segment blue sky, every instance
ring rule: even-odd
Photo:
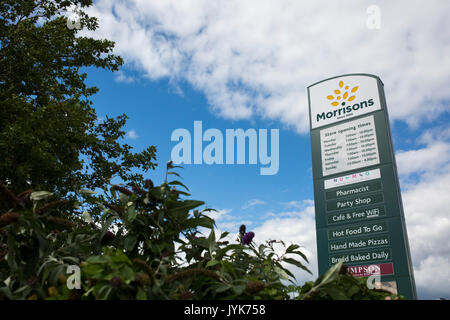
[[[310,142],[308,135],[299,135],[279,123],[272,121],[250,121],[242,120],[230,121],[216,116],[209,111],[204,95],[186,84],[181,87],[183,94],[176,93],[167,81],[124,83],[118,82],[112,73],[89,69],[88,83],[99,87],[101,92],[92,99],[99,117],[114,116],[124,113],[129,117],[125,130],[135,132],[137,136],[127,137],[126,142],[134,147],[137,152],[151,145],[157,146],[158,168],[148,176],[156,182],[161,182],[164,178],[165,163],[171,159],[171,150],[178,143],[170,140],[172,132],[178,128],[185,128],[193,134],[194,121],[202,121],[203,132],[209,128],[219,129],[225,136],[225,129],[280,129],[280,162],[278,174],[272,175],[260,175],[261,164],[248,164],[248,157],[244,165],[206,165],[184,165],[184,169],[178,169],[185,183],[195,197],[206,202],[211,207],[232,209],[236,215],[244,215],[242,208],[248,206],[254,199],[261,200],[249,207],[252,219],[260,220],[262,216],[253,208],[264,201],[264,210],[274,210],[295,199],[313,199]],[[247,221],[249,217],[248,210],[244,213]],[[204,142],[204,147],[209,143]]]
[[[170,137],[174,129],[185,128],[193,134],[194,120],[202,120],[204,130],[215,127],[225,134],[225,129],[280,129],[279,171],[276,175],[264,176],[259,174],[260,165],[186,165],[179,173],[195,198],[218,210],[214,215],[220,230],[236,232],[242,222],[256,233],[255,242],[262,242],[270,238],[301,244],[310,260],[310,268],[317,277],[313,191],[306,87],[322,79],[347,73],[371,73],[379,76],[384,82],[415,274],[419,297],[430,299],[450,296],[450,186],[447,182],[450,178],[450,42],[450,4],[438,1],[377,1],[380,29],[371,28],[368,20],[373,14],[371,1],[326,2],[308,1],[152,1],[137,0],[117,1],[98,0],[87,12],[99,18],[100,28],[89,36],[112,39],[116,42],[116,53],[124,57],[125,65],[117,73],[88,69],[88,83],[99,87],[100,91],[93,99],[99,117],[112,116],[125,113],[129,116],[126,141],[138,151],[150,145],[156,145],[159,167],[147,176],[156,182],[161,182],[164,176],[164,167],[176,142],[171,142]],[[299,282],[310,280],[310,276],[302,272],[296,272]]]

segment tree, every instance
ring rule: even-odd
[[[123,64],[122,58],[113,54],[114,42],[107,40],[100,40],[79,36],[78,28],[70,28],[64,13],[74,6],[79,6],[80,27],[93,31],[99,26],[96,17],[90,17],[82,10],[92,4],[92,0],[7,0],[0,2],[0,158],[0,181],[13,192],[18,193],[27,189],[46,190],[62,195],[85,188],[92,189],[103,186],[112,176],[119,176],[127,185],[143,180],[142,175],[131,171],[134,167],[144,171],[155,168],[155,147],[151,146],[140,153],[133,153],[130,146],[119,142],[125,133],[121,128],[126,124],[126,116],[122,115],[99,122],[90,97],[99,90],[95,87],[88,87],[85,82],[87,75],[80,69],[84,67],[95,67],[115,71]],[[8,207],[0,205],[2,211]]]

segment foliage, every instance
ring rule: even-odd
[[[363,280],[357,279],[347,273],[340,274],[341,264],[336,265],[314,283],[309,282],[301,286],[297,285],[288,265],[310,272],[303,263],[309,261],[296,244],[286,246],[284,242],[271,240],[259,245],[227,242],[227,231],[216,238],[213,220],[208,217],[209,208],[196,210],[205,203],[184,198],[190,196],[186,187],[179,181],[165,181],[161,186],[155,186],[147,179],[143,185],[134,186],[132,190],[116,185],[110,187],[112,203],[98,203],[103,210],[100,223],[93,223],[88,212],[82,212],[69,202],[54,199],[54,194],[44,191],[30,192],[20,195],[13,195],[4,185],[2,190],[9,198],[11,209],[0,217],[0,284],[0,297],[7,299],[278,299],[346,299],[384,299],[389,293],[368,290]],[[81,288],[68,290],[71,275],[66,272],[70,265],[81,266]],[[172,175],[174,166],[169,162],[167,166],[167,176]],[[70,221],[65,218],[67,210],[72,212]],[[274,245],[280,245],[284,248],[281,253]],[[175,186],[186,189],[177,190]]]
[[[116,176],[126,183],[143,182],[143,177],[132,168],[146,171],[154,168],[156,148],[152,146],[139,153],[132,153],[129,145],[119,142],[124,136],[125,115],[99,121],[89,98],[99,90],[95,87],[89,87],[85,82],[87,75],[83,70],[89,66],[115,71],[123,64],[123,60],[112,53],[114,45],[112,41],[79,36],[80,29],[67,27],[68,20],[64,15],[74,6],[79,6],[80,28],[93,31],[98,27],[97,19],[86,14],[82,9],[92,4],[92,0],[9,0],[0,2],[0,154],[2,158],[0,165],[0,182],[7,185],[16,193],[27,189],[46,190],[65,196],[83,189],[104,188],[105,182]],[[8,210],[4,205],[0,195],[0,211]]]

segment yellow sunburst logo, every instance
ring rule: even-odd
[[[353,87],[349,93],[349,87],[348,85],[344,86],[344,82],[340,80],[339,84],[339,88],[334,90],[334,95],[328,95],[327,98],[329,100],[335,100],[331,102],[332,107],[333,106],[337,106],[340,104],[345,107],[346,101],[350,102],[354,100],[355,99],[355,95],[349,95],[354,93],[358,90],[358,86]]]

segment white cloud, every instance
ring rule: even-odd
[[[450,267],[450,260],[448,256],[443,257],[434,255],[428,257],[420,262],[420,264],[416,267],[415,274],[416,282],[419,286],[420,292],[423,292],[423,298],[428,299],[449,298],[449,291]]]
[[[443,141],[433,141],[423,148],[415,150],[399,151],[396,156],[399,174],[403,176],[407,176],[411,174],[418,174],[430,171],[431,168],[438,168],[450,160],[450,144]]]
[[[419,295],[425,298],[436,298],[442,296],[450,299],[450,278],[449,274],[450,266],[450,218],[448,209],[450,205],[450,151],[449,132],[448,128],[428,130],[417,141],[427,144],[424,148],[399,152],[396,156],[402,188],[402,197],[416,283]]]
[[[448,166],[438,174],[426,173],[420,182],[413,186],[410,186],[403,194],[403,199],[405,215],[412,258],[418,291],[429,291],[445,293],[447,298],[450,298],[450,278],[447,273],[450,268],[450,218],[448,209],[450,206],[450,183],[450,166]],[[429,281],[431,273],[435,281]],[[440,272],[433,272],[433,269],[440,269]],[[431,265],[434,260],[435,265]]]
[[[133,140],[138,138],[139,137],[137,133],[133,128],[132,130],[128,131],[126,135],[126,138],[129,139],[133,139]]]
[[[216,221],[225,218],[231,211],[231,209],[222,209],[220,210],[214,211],[210,211],[205,214]]]
[[[211,2],[206,0],[187,1],[167,0],[163,1],[137,0],[119,1],[99,0],[89,11],[100,18],[100,28],[93,33],[93,37],[105,37],[116,41],[116,52],[123,56],[129,67],[140,70],[149,79],[167,78],[172,81],[185,80],[199,90],[205,93],[212,110],[218,115],[231,119],[248,119],[256,117],[279,120],[301,132],[307,132],[308,125],[306,86],[324,78],[346,73],[360,72],[378,74],[385,84],[388,105],[391,118],[405,120],[411,125],[437,117],[449,108],[442,102],[450,100],[450,44],[447,40],[450,36],[450,3],[439,1],[377,1],[381,11],[381,30],[371,30],[366,27],[368,2],[354,1],[339,2],[333,1],[318,1],[224,0]]]
[[[216,226],[217,227],[215,230],[216,238],[220,237],[221,233],[226,232],[231,233],[223,241],[235,242],[236,236],[238,232],[240,225],[244,224],[248,227],[254,223],[249,220],[245,216],[231,215],[232,209],[215,209],[218,211],[210,211],[204,214],[215,220]],[[207,235],[210,231],[205,228],[199,228],[200,232]]]
[[[303,201],[294,200],[292,201],[282,202],[281,204],[284,208],[289,209],[291,208],[296,209],[304,208],[315,204],[313,200],[301,200]]]
[[[127,84],[134,83],[136,80],[136,78],[132,76],[128,76],[121,70],[119,70],[116,75],[115,80],[120,83],[129,83]]]
[[[266,203],[265,201],[258,199],[250,199],[252,200],[248,200],[242,207],[242,209],[246,209],[250,208],[254,206],[261,205],[265,205]]]

